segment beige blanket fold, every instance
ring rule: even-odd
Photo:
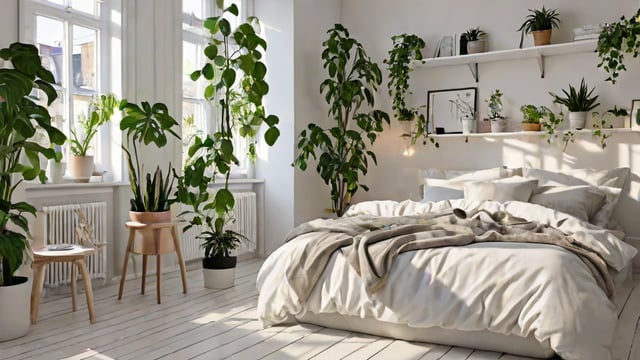
[[[547,244],[561,247],[575,254],[586,264],[597,283],[609,297],[613,297],[614,285],[608,271],[606,262],[596,253],[579,244],[570,236],[552,227],[512,216],[504,212],[479,212],[470,216],[460,209],[456,209],[452,212],[414,216],[389,217],[359,216],[335,219],[319,219],[301,225],[290,232],[287,241],[293,240],[300,235],[313,232],[317,234],[314,241],[305,246],[294,265],[287,269],[286,277],[301,302],[306,300],[333,253],[339,249],[350,264],[362,278],[368,293],[374,293],[385,285],[386,279],[398,255],[405,252],[448,246],[462,246],[482,242],[506,242]]]

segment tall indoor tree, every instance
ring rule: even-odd
[[[327,129],[313,123],[300,133],[297,146],[299,153],[292,164],[305,171],[310,157],[317,160],[316,171],[331,189],[332,210],[339,216],[343,215],[353,195],[361,188],[368,192],[368,187],[360,182],[359,175],[366,175],[370,160],[377,164],[376,154],[367,147],[373,145],[378,136],[383,130],[384,123],[390,124],[389,115],[384,111],[375,109],[375,94],[382,82],[382,75],[379,67],[366,53],[361,43],[350,37],[348,29],[337,23],[333,28],[328,30],[329,37],[323,44],[322,60],[329,77],[322,82],[320,90],[329,106],[328,115],[335,121],[335,125]],[[364,104],[368,108],[360,110]]]

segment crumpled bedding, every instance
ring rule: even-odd
[[[461,330],[484,330],[521,336],[533,335],[540,342],[548,340],[554,351],[565,359],[606,359],[610,357],[610,348],[617,319],[614,306],[599,286],[588,265],[573,253],[554,245],[504,242],[475,243],[470,245],[418,250],[398,254],[386,277],[384,285],[372,292],[346,256],[340,251],[334,251],[306,299],[295,291],[298,271],[293,271],[300,263],[300,258],[319,239],[332,235],[326,232],[309,232],[297,235],[272,254],[265,262],[258,276],[259,301],[258,306],[259,315],[266,326],[289,321],[295,316],[310,311],[316,314],[335,312],[344,315],[374,318],[381,321],[404,324],[415,327],[438,327]],[[582,246],[598,254],[609,268],[619,271],[629,264],[636,250],[606,230],[590,225],[568,215],[537,205],[526,203],[467,202],[456,200],[424,204],[412,202],[366,202],[352,207],[346,214],[347,220],[364,216],[383,217],[408,216],[429,213],[441,213],[457,208],[472,212],[484,209],[491,212],[504,211],[514,216],[548,226],[570,236]]]

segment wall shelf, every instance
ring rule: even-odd
[[[511,132],[507,132],[493,133],[489,132],[485,133],[476,133],[464,134],[460,133],[450,134],[431,134],[432,137],[437,138],[464,138],[465,142],[470,138],[504,138],[515,137],[513,138],[522,137],[541,137],[546,133],[542,131],[515,131]],[[609,129],[603,129],[607,132],[616,133],[630,133],[635,131],[629,128],[607,128]],[[594,129],[583,129],[579,130],[572,130],[576,135],[587,134],[591,135]]]
[[[502,50],[473,54],[415,60],[412,62],[413,68],[430,68],[460,65],[468,65],[476,82],[478,82],[479,77],[478,64],[503,61],[514,60],[529,59],[533,58],[537,59],[541,78],[544,78],[545,72],[544,60],[548,56],[555,56],[571,54],[594,52],[597,46],[597,40],[584,40],[574,42],[516,49]]]

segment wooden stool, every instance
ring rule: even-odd
[[[51,248],[40,248],[32,250],[34,256],[32,266],[34,270],[34,281],[32,286],[31,303],[31,323],[36,324],[38,316],[38,309],[45,276],[45,266],[50,263],[59,262],[68,262],[72,263],[72,276],[71,280],[72,300],[72,309],[74,313],[77,309],[76,294],[76,278],[77,276],[76,265],[82,274],[85,288],[86,298],[91,324],[95,323],[95,315],[91,279],[85,264],[85,258],[95,253],[96,249],[77,245],[71,245],[69,250],[51,250]]]
[[[123,263],[122,273],[119,288],[118,300],[121,300],[123,292],[127,269],[128,259],[130,254],[139,254],[143,255],[141,289],[141,294],[145,293],[145,287],[147,263],[147,255],[156,255],[157,275],[157,303],[161,304],[161,282],[162,278],[161,259],[162,254],[170,253],[175,251],[178,259],[182,279],[183,293],[187,294],[186,270],[177,233],[177,222],[150,223],[148,224],[130,221],[124,225],[129,229],[129,237]],[[135,241],[135,235],[138,231],[142,236],[141,241]],[[171,236],[172,242],[168,242],[167,235]]]

